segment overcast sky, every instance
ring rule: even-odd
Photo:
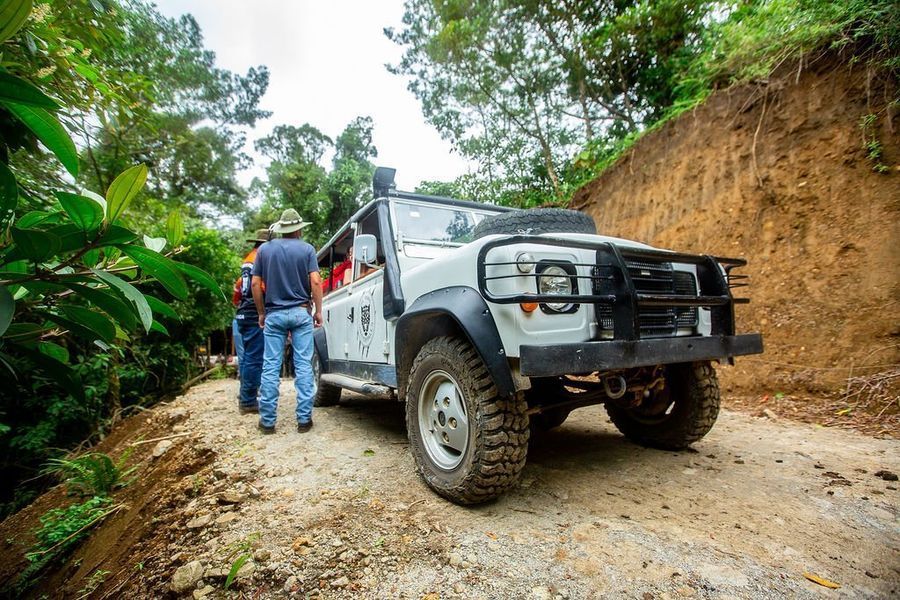
[[[383,35],[383,27],[400,27],[403,0],[157,0],[157,6],[164,15],[174,17],[189,13],[195,17],[203,32],[206,47],[216,52],[218,66],[243,74],[253,65],[266,65],[271,73],[269,86],[260,106],[273,115],[248,133],[247,151],[255,160],[254,168],[239,174],[240,181],[246,185],[256,176],[264,176],[265,162],[252,151],[252,141],[269,133],[274,126],[281,124],[299,125],[309,123],[334,139],[356,116],[371,116],[374,121],[374,143],[379,153],[375,164],[398,169],[396,180],[399,189],[411,190],[423,180],[451,180],[467,171],[466,164],[424,119],[418,101],[406,88],[406,79],[387,73],[384,64],[398,62],[402,50]]]

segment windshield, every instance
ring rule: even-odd
[[[479,212],[465,208],[424,206],[419,204],[410,204],[398,202],[395,206],[396,216],[399,229],[406,241],[421,241],[462,244],[472,241],[472,233],[474,228],[489,212]]]

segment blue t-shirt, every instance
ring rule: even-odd
[[[319,271],[315,250],[310,244],[298,238],[282,238],[263,243],[258,250],[252,271],[252,275],[261,277],[265,283],[265,305],[268,312],[295,307],[310,302],[309,274]]]

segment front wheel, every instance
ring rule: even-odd
[[[406,403],[406,420],[411,449],[420,475],[435,492],[458,504],[476,504],[496,498],[515,485],[526,461],[529,435],[527,405],[521,392],[508,397],[500,397],[482,360],[468,341],[453,337],[439,337],[426,342],[416,357],[411,368]]]
[[[631,440],[642,445],[656,448],[676,450],[683,449],[705,436],[715,423],[719,411],[720,395],[716,373],[710,361],[670,365],[666,366],[665,385],[663,390],[655,392],[638,407],[627,408],[607,402],[606,409],[609,417],[618,430]]]

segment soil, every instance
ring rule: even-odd
[[[736,367],[723,374],[723,385],[730,391],[757,398],[791,395],[796,398],[825,397],[830,402],[811,406],[816,420],[871,421],[877,413],[884,429],[900,431],[900,268],[900,118],[887,102],[897,94],[897,82],[831,54],[787,65],[769,80],[716,93],[705,104],[643,137],[618,163],[576,193],[571,206],[593,216],[601,233],[635,239],[678,250],[748,258],[749,287],[735,290],[752,301],[736,310],[739,330],[763,332],[766,350],[764,355],[738,359]],[[885,173],[875,172],[876,162],[867,157],[861,120],[870,113],[876,117],[866,136],[880,142]]]
[[[900,441],[869,438],[856,433],[724,411],[710,434],[685,453],[654,451],[630,444],[611,426],[601,406],[576,410],[563,426],[533,441],[521,483],[499,501],[475,508],[458,507],[436,496],[416,475],[406,436],[402,407],[396,401],[363,399],[346,393],[340,406],[315,410],[313,430],[299,435],[293,425],[292,382],[282,383],[277,434],[265,437],[256,430],[256,416],[236,413],[236,381],[215,381],[195,387],[187,395],[127,422],[105,449],[115,455],[139,440],[182,433],[159,458],[151,458],[155,442],[138,446],[139,478],[116,499],[128,507],[108,520],[31,596],[80,597],[92,573],[109,571],[90,598],[307,598],[650,598],[887,597],[900,593],[899,490],[889,473],[900,473]],[[0,587],[23,567],[22,556],[39,512],[62,499],[56,490],[0,525],[4,557]],[[223,588],[230,568],[243,553],[251,556],[228,591]],[[842,586],[834,592],[804,577],[806,573]],[[171,591],[175,580],[190,583],[183,593]]]

